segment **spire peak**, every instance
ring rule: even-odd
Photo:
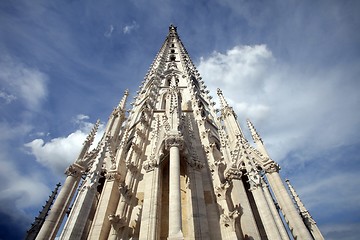
[[[217,88],[217,93],[219,97],[220,103],[220,104],[222,108],[229,107],[229,106],[226,100],[223,95],[222,90],[219,88]]]
[[[127,88],[124,93],[124,95],[120,102],[118,106],[118,108],[124,110],[125,108],[127,98],[129,94],[129,90]]]
[[[255,143],[256,142],[258,141],[262,142],[262,140],[260,136],[257,132],[254,126],[250,120],[251,119],[247,118],[247,124],[250,131],[253,139]]]
[[[176,32],[177,31],[177,27],[173,24],[170,24],[169,28],[169,32]]]

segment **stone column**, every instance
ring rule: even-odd
[[[169,149],[170,154],[169,173],[169,231],[168,240],[179,239],[184,239],[182,231],[182,226],[181,203],[180,180],[180,150],[183,145],[183,138],[179,135],[172,135],[165,140],[166,148]]]
[[[278,172],[279,167],[273,164],[266,169],[266,176],[277,200],[285,218],[286,222],[287,222],[292,233],[295,239],[309,240],[313,239],[310,233],[306,227],[292,200],[289,195],[282,181]]]
[[[285,240],[289,240],[289,237],[287,233],[283,223],[278,212],[274,203],[274,201],[269,191],[268,187],[267,183],[263,184],[263,188],[264,194],[270,209],[276,224],[279,230],[281,237],[281,239]]]
[[[118,203],[120,194],[118,189],[120,178],[119,172],[114,171],[106,174],[106,181],[98,204],[98,208],[95,214],[91,229],[90,230],[88,238],[91,239],[105,239],[108,237],[111,227],[110,222],[107,217],[112,213],[116,211],[116,207]]]
[[[68,209],[74,195],[77,189],[81,177],[82,167],[76,164],[71,164],[65,173],[68,175],[61,190],[52,207],[48,217],[46,219],[36,239],[41,240],[45,240],[54,239],[62,223],[65,214]]]
[[[268,239],[282,239],[279,231],[270,209],[267,201],[263,192],[261,179],[257,184],[253,184],[253,183],[254,182],[250,181],[251,188],[250,186],[250,192],[251,190],[253,196],[262,222]]]
[[[144,192],[144,200],[141,218],[141,224],[139,240],[152,239],[157,239],[158,234],[159,230],[159,217],[158,217],[160,209],[159,202],[159,198],[162,196],[159,196],[159,170],[156,162],[154,159],[144,162],[143,166],[146,172],[145,176],[144,174],[145,189],[152,189]]]

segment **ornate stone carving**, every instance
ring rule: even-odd
[[[136,173],[138,172],[138,167],[132,162],[127,162],[126,165],[129,171],[130,171],[135,174]]]
[[[280,168],[280,167],[277,163],[272,161],[271,163],[264,166],[264,169],[266,173],[270,173],[279,172]]]
[[[224,173],[225,178],[229,181],[234,180],[232,179],[236,179],[240,180],[242,176],[242,171],[235,167],[231,167],[227,169]]]
[[[117,172],[107,172],[105,176],[107,181],[109,182],[114,181],[119,181],[120,179],[121,178],[119,173]]]
[[[223,200],[225,200],[226,199],[227,191],[230,186],[230,183],[227,181],[225,181],[225,182],[216,187],[215,188],[215,193],[218,199]]]
[[[204,165],[201,161],[195,160],[191,160],[187,161],[188,165],[194,169],[195,170],[201,170],[204,166]]]
[[[143,166],[144,170],[147,172],[149,172],[155,169],[158,165],[155,159],[156,158],[151,158],[148,160],[144,161]]]
[[[80,177],[82,174],[84,170],[81,166],[75,163],[73,164],[72,164],[66,169],[65,173],[67,176]]]
[[[177,134],[173,134],[175,135],[168,135],[165,139],[165,149],[169,150],[172,147],[177,147],[181,150],[183,149],[184,145],[184,140],[182,136]]]
[[[237,210],[233,210],[235,211],[229,212],[226,215],[225,213],[221,215],[221,222],[226,228],[230,227],[232,231],[235,231],[235,222],[237,218],[241,215],[239,211]]]
[[[127,225],[126,222],[127,221],[123,218],[119,218],[121,217],[119,215],[111,214],[108,217],[108,218],[111,224],[115,231],[119,231],[119,230]]]
[[[123,183],[121,183],[119,187],[119,190],[121,194],[124,198],[125,199],[127,200],[125,201],[130,201],[133,194],[131,190],[130,188],[129,190],[129,187]]]
[[[248,190],[252,191],[258,188],[259,187],[261,187],[261,177],[258,172],[258,171],[253,168],[247,172],[249,173],[245,174],[247,175],[249,180],[248,181],[250,185],[250,189]]]

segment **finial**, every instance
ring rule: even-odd
[[[100,124],[100,120],[98,119],[94,125],[92,129],[86,139],[84,143],[84,145],[86,144],[91,145],[94,140],[96,133]]]
[[[257,141],[261,141],[262,143],[262,140],[258,133],[257,132],[254,126],[248,118],[247,120],[247,124],[250,131],[253,139],[256,144]]]
[[[129,90],[127,88],[124,93],[124,95],[121,100],[118,106],[118,109],[120,109],[124,110],[125,108],[127,98],[129,94]]]
[[[298,195],[293,187],[290,182],[289,179],[286,179],[285,181],[287,184],[291,195],[301,214],[306,213],[308,212],[304,205],[301,201]]]
[[[173,24],[170,24],[169,29],[170,34],[171,33],[175,32],[176,34],[177,30],[177,26],[176,28]]]
[[[218,88],[217,89],[217,93],[219,97],[221,107],[223,108],[228,107],[228,104],[226,100],[223,95],[222,91]]]

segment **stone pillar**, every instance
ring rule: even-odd
[[[62,188],[52,207],[48,217],[46,219],[36,239],[41,240],[45,240],[54,239],[61,225],[66,212],[68,209],[74,195],[77,189],[81,177],[82,167],[76,164],[71,164],[65,173],[68,175]]]
[[[253,196],[262,222],[268,239],[282,239],[272,214],[267,201],[263,192],[262,185],[263,184],[260,180],[257,184],[250,187],[250,191],[251,191]]]
[[[252,211],[251,207],[246,191],[245,187],[242,180],[242,173],[239,169],[235,168],[230,168],[225,171],[225,177],[232,182],[233,187],[231,193],[231,197],[234,207],[238,208],[241,212],[240,221],[241,232],[245,240],[246,239],[250,238],[257,239],[262,239],[258,229],[254,215]]]
[[[120,183],[119,189],[120,195],[120,199],[115,214],[110,214],[109,216],[109,220],[112,226],[108,240],[114,240],[118,238],[118,236],[122,233],[121,230],[126,224],[128,219],[126,219],[126,207],[130,200],[132,196],[132,191],[130,187],[130,183],[132,176],[132,175],[131,171],[128,171],[124,183]]]
[[[152,189],[149,191],[145,191],[143,207],[141,218],[141,224],[139,240],[152,239],[158,239],[159,225],[159,198],[162,196],[159,196],[159,169],[157,168],[157,164],[155,160],[150,160],[143,163],[143,165],[146,172],[144,176],[144,180],[146,184],[146,189]]]
[[[174,134],[169,136],[165,140],[165,145],[167,149],[169,149],[170,154],[169,161],[170,161],[169,166],[169,231],[168,240],[179,239],[184,239],[182,231],[182,226],[181,203],[180,180],[180,150],[183,146],[183,138],[178,134]]]
[[[308,228],[311,232],[312,236],[317,240],[323,240],[324,238],[321,233],[316,224],[316,223],[300,199],[300,198],[293,187],[290,183],[288,179],[284,181],[288,182],[287,183],[291,194],[297,207],[298,208],[304,222]]]
[[[281,236],[281,239],[285,240],[289,240],[289,237],[287,233],[283,223],[278,212],[274,203],[274,201],[269,191],[268,186],[267,184],[263,184],[263,188],[264,194],[274,219],[278,229]]]
[[[116,207],[118,203],[120,194],[118,188],[119,184],[120,176],[118,172],[110,172],[106,174],[106,181],[98,204],[98,208],[95,214],[91,229],[88,238],[91,239],[105,239],[108,237],[111,226],[107,216],[116,211]]]
[[[286,222],[287,222],[292,233],[295,239],[308,240],[313,239],[310,233],[306,227],[292,200],[289,195],[282,181],[278,172],[279,167],[274,164],[266,169],[266,176],[277,200],[285,218]]]
[[[191,214],[193,222],[193,228],[192,232],[186,237],[197,239],[210,239],[209,232],[209,225],[207,217],[205,200],[204,197],[204,191],[202,175],[201,171],[204,165],[199,161],[193,161],[188,161],[188,172],[190,179],[190,187],[191,191],[188,191],[190,195],[188,199],[190,199],[191,203],[189,203],[189,207]],[[193,234],[192,237],[190,234]]]

